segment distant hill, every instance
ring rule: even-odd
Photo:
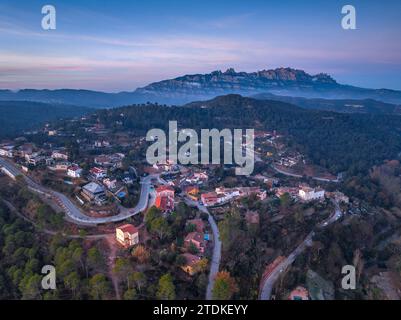
[[[401,105],[390,104],[378,101],[372,99],[358,100],[346,99],[348,100],[312,99],[297,97],[281,96],[268,93],[263,93],[252,96],[253,98],[261,100],[272,100],[290,103],[307,109],[323,110],[344,113],[362,113],[385,114],[401,115]]]
[[[149,102],[165,104],[175,104],[182,105],[192,101],[212,99],[217,96],[229,94],[240,94],[244,96],[251,96],[256,94],[267,93],[284,96],[290,96],[308,98],[341,99],[348,99],[359,100],[372,99],[386,103],[401,104],[401,91],[382,89],[368,89],[340,84],[330,76],[326,74],[311,75],[303,71],[290,68],[279,68],[272,70],[265,70],[254,72],[237,72],[233,69],[229,69],[224,72],[216,71],[206,74],[185,75],[177,78],[155,82],[131,92],[107,93],[98,91],[65,89],[55,90],[39,90],[27,89],[18,91],[0,90],[0,100],[23,100],[50,103],[71,104],[81,106],[87,106],[95,108],[105,108],[131,104]]]
[[[49,104],[27,101],[0,101],[0,138],[6,137],[21,133],[22,131],[36,128],[39,125],[43,124],[48,121],[57,120],[63,118],[71,118],[92,112],[93,110],[89,108],[76,106],[55,104]]]
[[[107,126],[113,126],[117,121],[122,122],[123,128],[136,131],[141,134],[145,134],[150,128],[159,128],[167,130],[169,120],[176,120],[181,128],[191,128],[195,129],[210,128],[254,128],[258,130],[275,130],[293,138],[294,146],[298,146],[302,152],[308,155],[313,162],[322,166],[334,173],[350,170],[353,174],[366,170],[386,159],[396,159],[401,151],[401,117],[381,114],[357,114],[337,113],[326,111],[304,109],[288,103],[268,100],[260,100],[234,95],[227,95],[218,97],[208,101],[194,102],[181,107],[172,107],[166,108],[159,105],[138,105],[98,111],[100,121]]]
[[[4,90],[0,90],[0,100],[17,101],[33,101],[54,104],[65,104],[79,106],[85,106],[95,108],[102,108],[113,107],[136,102],[136,99],[129,98],[125,99],[125,93],[120,93],[118,94],[87,90],[62,89],[56,90],[45,90],[25,89],[17,91]]]

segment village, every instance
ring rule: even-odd
[[[240,208],[248,225],[261,225],[260,213],[255,208],[255,203],[265,204],[288,197],[295,203],[325,203],[329,199],[345,204],[349,203],[349,198],[337,190],[327,191],[321,186],[319,181],[314,181],[312,185],[273,170],[275,165],[288,168],[307,163],[301,154],[287,150],[280,135],[275,132],[256,132],[257,173],[248,177],[235,177],[233,168],[220,165],[183,165],[169,161],[152,165],[147,164],[139,155],[144,153],[146,142],[144,138],[121,131],[112,134],[105,126],[86,118],[71,120],[69,129],[48,124],[41,131],[28,133],[23,137],[0,143],[0,156],[3,160],[2,172],[15,179],[15,175],[4,165],[4,161],[16,166],[23,174],[44,187],[61,193],[89,219],[105,219],[127,215],[128,219],[114,219],[110,224],[98,223],[97,227],[114,233],[114,242],[122,257],[139,246],[149,247],[157,243],[160,248],[169,248],[163,238],[177,239],[178,249],[174,249],[177,255],[176,266],[189,277],[186,281],[198,273],[206,274],[212,263],[221,264],[221,247],[219,231],[216,225],[225,219],[225,214],[235,207]],[[184,214],[184,229],[169,232],[169,236],[162,235],[165,224],[160,219],[175,221],[178,210]],[[213,282],[219,269],[210,272],[207,289],[210,298]],[[150,181],[148,194],[143,194],[143,181],[147,176]],[[145,202],[144,210],[136,210],[137,203]],[[56,200],[60,209],[66,209],[60,199]],[[244,205],[246,199],[252,199],[249,205]],[[77,125],[81,134],[76,137]],[[160,242],[153,242],[157,234]]]

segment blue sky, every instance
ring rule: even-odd
[[[334,76],[339,82],[367,87],[401,89],[401,0],[351,0],[347,1],[329,0],[246,0],[206,0],[200,1],[190,0],[102,1],[68,0],[62,1],[10,0],[0,0],[0,88],[83,88],[112,92],[125,90],[129,91],[152,82],[185,74],[202,73],[233,67],[239,71],[252,71],[281,67],[294,67],[312,73],[326,72]],[[57,30],[45,31],[41,28],[41,7],[47,4],[55,5],[57,12]],[[346,4],[353,4],[357,11],[357,30],[344,31],[341,27],[341,7]]]

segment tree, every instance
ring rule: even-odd
[[[226,215],[226,218],[218,223],[218,227],[220,232],[220,237],[223,244],[223,248],[225,251],[229,251],[233,245],[237,244],[240,229],[241,217],[238,212],[234,211]]]
[[[142,289],[146,284],[147,281],[146,276],[144,273],[140,272],[135,272],[130,275],[130,281],[135,285],[138,290],[138,291],[142,291]]]
[[[289,193],[285,193],[280,196],[280,204],[281,206],[284,210],[288,208],[291,202],[291,197]]]
[[[86,270],[84,263],[84,261],[83,256],[84,252],[83,248],[79,247],[75,249],[72,254],[72,258],[76,265],[80,265],[83,271]]]
[[[102,268],[104,264],[104,259],[101,253],[96,247],[93,247],[89,249],[87,255],[87,264],[89,268],[93,270],[97,270]]]
[[[208,259],[204,258],[203,258],[197,262],[194,269],[195,269],[196,272],[204,272],[208,270],[208,264],[209,266]]]
[[[150,253],[148,251],[144,246],[140,245],[139,245],[133,250],[132,255],[133,257],[137,259],[140,264],[143,264],[148,262],[150,257]]]
[[[129,276],[132,271],[132,266],[129,260],[127,259],[121,258],[117,258],[114,266],[113,271],[120,279],[123,278],[125,278],[128,290],[129,288],[130,290],[130,278]]]
[[[161,211],[155,207],[153,205],[147,212],[145,216],[145,222],[146,226],[149,231],[151,230],[151,225],[152,221],[160,217],[161,217]]]
[[[56,265],[57,269],[57,273],[62,277],[63,277],[72,272],[75,270],[75,266],[73,261],[71,259],[67,258],[63,263],[59,265],[59,264]]]
[[[80,283],[80,278],[77,272],[72,272],[64,278],[64,284],[67,289],[71,290],[73,299],[74,298],[76,298],[76,295],[79,289]]]
[[[187,261],[187,260],[184,255],[179,255],[176,257],[176,261],[175,262],[177,266],[182,266],[186,265]]]
[[[124,300],[137,300],[137,298],[138,296],[136,291],[133,287],[132,289],[128,289],[124,294]]]
[[[32,275],[30,276],[26,276],[22,281],[20,285],[20,289],[22,293],[22,299],[27,300],[33,300],[40,299],[41,297],[41,292],[40,290],[41,286],[40,286],[42,278],[40,275]]]
[[[109,288],[109,283],[106,278],[105,275],[101,274],[95,274],[89,281],[89,291],[91,298],[97,300],[101,300],[106,298],[109,292],[110,286]]]
[[[155,233],[159,238],[161,240],[165,239],[170,233],[171,235],[171,230],[165,218],[161,217],[155,219],[151,222],[151,226],[150,228],[151,232]]]
[[[222,271],[217,273],[215,280],[214,286],[212,291],[213,299],[220,300],[227,300],[231,299],[234,293],[238,292],[238,287],[234,279],[231,277],[229,272],[225,271]]]
[[[157,298],[161,300],[174,300],[176,296],[175,291],[175,285],[174,287],[172,276],[169,274],[164,274],[159,280],[157,295]]]

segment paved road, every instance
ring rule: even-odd
[[[207,214],[208,214],[208,221],[212,228],[214,244],[211,264],[210,271],[208,279],[208,284],[206,294],[206,300],[212,300],[212,290],[214,286],[215,278],[219,270],[220,263],[221,259],[221,249],[222,245],[219,232],[218,227],[212,215],[205,206],[201,205],[200,203],[186,197],[183,197],[186,203],[191,206],[197,206],[198,210]]]
[[[312,245],[312,239],[315,234],[313,230],[296,249],[281,263],[271,272],[269,276],[264,279],[264,283],[262,284],[262,288],[259,295],[260,300],[270,300],[272,291],[275,283],[279,279],[280,275],[284,272],[307,247]],[[342,213],[338,203],[333,201],[335,206],[335,210],[333,214],[326,220],[317,226],[317,229],[324,229],[329,225],[333,223],[342,217]]]
[[[18,211],[13,204],[10,203],[10,202],[3,199],[3,201],[10,210],[19,217],[27,222],[31,224],[41,232],[48,235],[52,235],[52,236],[60,234],[64,237],[70,239],[86,239],[95,240],[104,239],[108,237],[115,237],[114,233],[112,234],[107,234],[85,235],[74,235],[68,234],[58,231],[51,230],[49,229],[43,228],[37,225],[37,223],[33,221]]]
[[[69,221],[81,225],[96,225],[106,223],[122,221],[139,213],[147,209],[149,198],[152,192],[152,179],[158,179],[158,176],[154,175],[149,175],[141,180],[141,193],[140,198],[136,207],[129,209],[123,208],[119,214],[111,217],[97,218],[88,216],[79,209],[68,197],[61,193],[51,190],[40,185],[27,176],[12,163],[4,159],[0,158],[0,164],[16,177],[20,175],[23,176],[28,186],[31,190],[46,196],[53,200],[63,209],[67,216]]]
[[[222,246],[219,233],[218,227],[213,217],[209,212],[206,207],[202,206],[198,203],[198,209],[208,214],[208,220],[213,232],[214,245],[211,264],[206,295],[206,300],[212,300],[212,290],[214,286],[215,278],[219,270],[220,263],[221,257],[221,248]]]
[[[303,178],[303,176],[302,175],[290,173],[277,168],[276,166],[272,165],[272,167],[275,171],[279,173],[287,176],[299,178]],[[337,179],[329,179],[317,177],[312,176],[307,178],[311,178],[317,181],[326,182],[330,182],[337,183],[340,181]]]

